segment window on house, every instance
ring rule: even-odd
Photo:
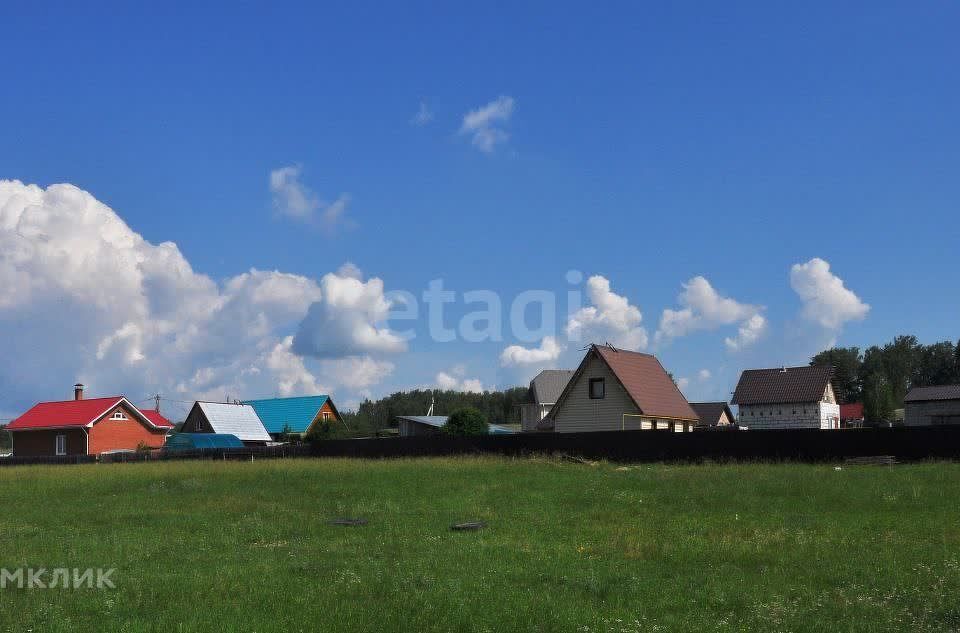
[[[66,455],[66,436],[61,434],[56,436],[55,447],[55,451],[58,456]]]
[[[117,420],[124,420],[128,419],[126,415],[120,410],[118,410],[113,413],[112,418],[112,419]]]
[[[329,412],[327,411],[323,411],[322,414],[322,419],[325,421],[327,421],[329,417]]]
[[[605,382],[604,378],[591,378],[589,381],[589,395],[590,399],[603,399],[605,396]]]

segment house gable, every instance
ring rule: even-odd
[[[140,447],[157,448],[162,447],[166,436],[166,428],[156,428],[130,404],[124,400],[107,412],[93,423],[89,431],[88,453],[96,455],[109,450],[135,450]]]
[[[637,415],[642,413],[607,363],[592,349],[587,355],[548,416],[554,423],[554,432],[570,432],[616,430],[623,430],[625,422],[624,414]],[[603,380],[604,398],[590,398],[590,380]],[[639,421],[634,418],[634,421],[639,429]]]

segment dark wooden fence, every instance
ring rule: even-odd
[[[960,427],[942,427],[832,430],[763,430],[745,431],[707,430],[684,433],[665,431],[621,431],[565,434],[543,433],[486,436],[467,438],[442,436],[324,441],[313,444],[313,455],[320,457],[354,457],[377,458],[483,454],[517,455],[558,453],[592,459],[609,459],[615,461],[791,461],[819,462],[841,460],[846,458],[885,455],[895,456],[898,460],[943,459],[960,458]]]
[[[892,456],[901,461],[960,458],[960,425],[942,427],[832,430],[756,430],[746,431],[706,430],[683,434],[664,431],[624,431],[566,434],[541,433],[471,437],[434,436],[330,440],[311,444],[170,452],[156,451],[150,453],[104,455],[99,461],[117,463],[195,459],[218,460],[249,460],[283,458],[332,457],[391,458],[485,454],[516,456],[536,454],[561,454],[591,459],[607,459],[615,461],[781,461],[824,462],[875,456]],[[91,463],[98,460],[91,456],[33,458],[0,457],[0,465]]]

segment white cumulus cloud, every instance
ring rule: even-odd
[[[218,283],[194,270],[173,242],[151,244],[127,225],[112,209],[77,187],[63,183],[44,188],[15,181],[0,181],[0,340],[0,357],[18,359],[17,363],[0,363],[0,387],[16,398],[6,406],[21,408],[36,401],[70,397],[69,387],[76,380],[87,383],[92,396],[121,392],[137,397],[148,393],[179,394],[179,399],[238,397],[306,393],[348,384],[350,376],[327,376],[322,362],[311,367],[293,349],[292,334],[312,306],[323,299],[324,291],[315,281],[299,275],[254,269]]]
[[[465,378],[466,368],[462,365],[458,365],[448,371],[442,371],[438,372],[435,378],[437,386],[442,390],[448,390],[472,393],[481,393],[485,390],[480,380],[475,378]]]
[[[740,325],[736,337],[725,337],[725,344],[730,351],[738,351],[752,345],[762,337],[767,328],[767,319],[762,315],[756,314]]]
[[[376,354],[401,352],[407,350],[406,341],[383,324],[387,319],[391,304],[384,294],[382,279],[374,277],[365,282],[355,276],[343,276],[336,273],[328,273],[320,280],[324,299],[311,305],[294,338],[293,347],[297,353],[320,358],[337,358],[372,353]],[[360,272],[354,267],[346,271],[350,275]]]
[[[505,367],[512,366],[548,363],[557,359],[563,350],[562,346],[558,343],[555,337],[547,336],[541,341],[540,347],[528,348],[518,345],[511,345],[504,349],[500,357],[501,365]]]
[[[791,286],[803,302],[802,313],[803,317],[828,329],[840,329],[846,322],[864,319],[871,308],[852,291],[845,287],[843,280],[831,272],[830,264],[821,258],[814,258],[805,263],[792,265],[790,276]]]
[[[301,181],[302,168],[298,165],[291,165],[272,170],[269,177],[269,186],[273,199],[274,210],[280,215],[304,222],[315,223],[321,228],[329,232],[344,222],[350,198],[348,194],[343,193],[334,201],[329,203],[323,200]]]
[[[741,303],[729,297],[721,296],[705,277],[698,275],[682,285],[682,290],[678,298],[681,308],[663,310],[655,340],[662,343],[698,330],[711,330],[740,323],[738,337],[726,339],[731,349],[740,349],[757,340],[762,334],[766,325],[766,319],[760,314],[763,310],[763,306]]]
[[[642,314],[638,308],[630,304],[627,298],[612,292],[609,280],[602,276],[596,275],[590,277],[587,282],[587,295],[592,305],[577,310],[569,319],[565,329],[568,338],[574,341],[585,340],[595,342],[609,342],[618,347],[635,351],[645,348],[648,343],[648,336],[645,328],[641,326]]]
[[[461,134],[470,136],[472,144],[481,151],[487,153],[493,152],[496,146],[507,141],[510,135],[502,128],[510,119],[513,113],[515,103],[513,98],[509,96],[500,96],[495,100],[464,115],[460,130]]]

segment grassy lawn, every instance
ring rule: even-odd
[[[116,589],[0,589],[0,631],[150,630],[155,631],[669,631],[684,630],[939,631],[960,629],[960,464],[937,464],[835,468],[828,465],[587,465],[544,459],[461,458],[383,461],[343,459],[3,468],[0,478],[0,568],[113,567]],[[485,520],[489,527],[478,532],[450,532],[451,522]],[[332,527],[330,518],[366,517],[364,527]]]

